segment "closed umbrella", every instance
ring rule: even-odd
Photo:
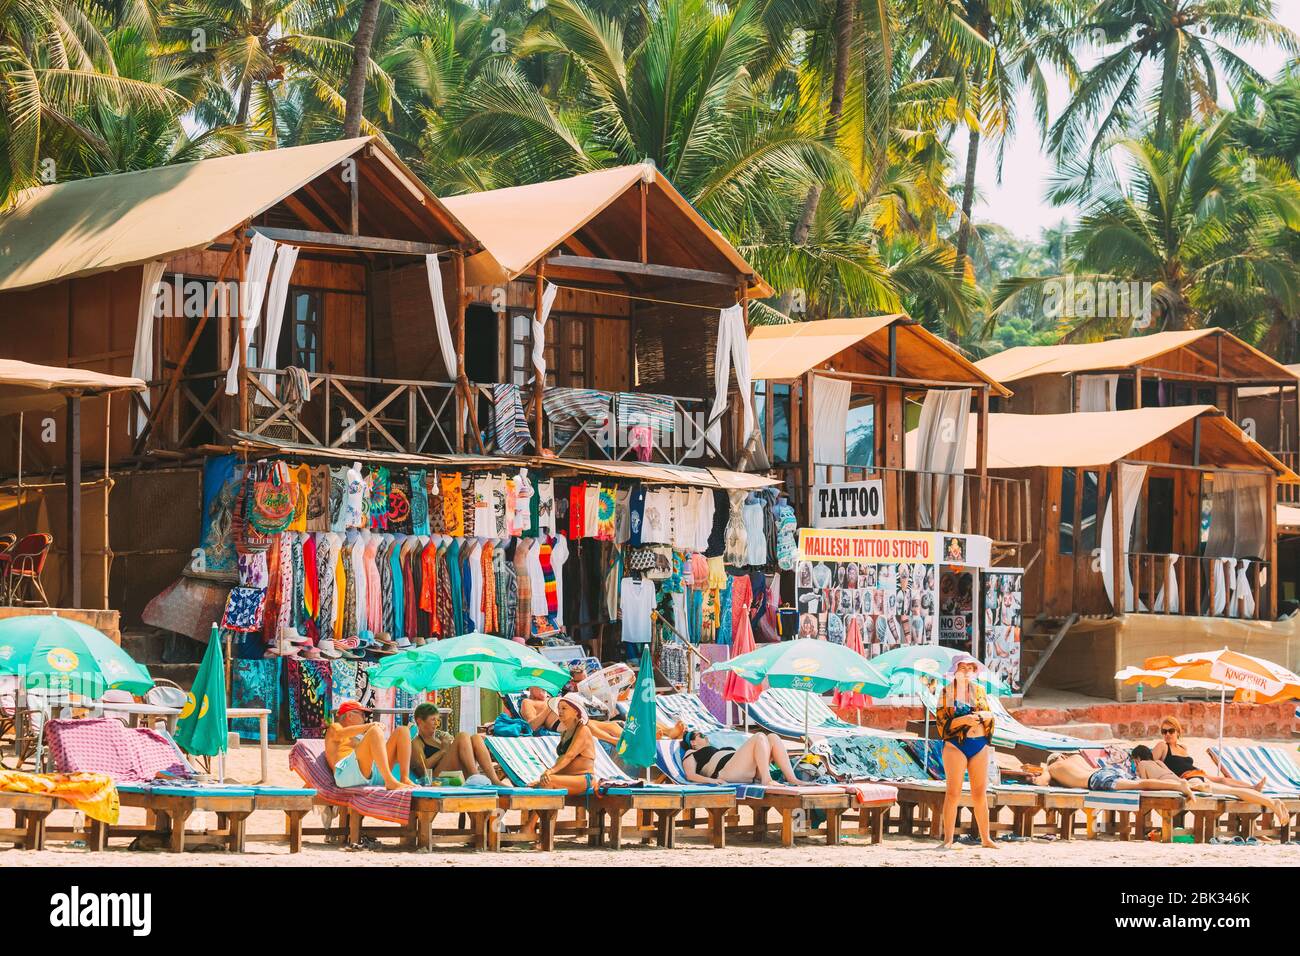
[[[841,645],[818,639],[800,639],[794,641],[774,643],[711,666],[707,672],[724,672],[757,687],[765,683],[773,687],[789,688],[819,694],[837,690],[883,697],[889,691],[889,683],[876,667],[863,656]],[[808,708],[805,704],[805,737],[808,730]]]
[[[629,704],[627,718],[621,735],[616,746],[616,753],[626,764],[647,769],[655,763],[656,749],[656,694],[650,646],[648,642],[644,647],[639,671]]]
[[[752,684],[737,673],[728,670],[722,694],[724,700],[739,704],[744,715],[745,728],[748,728],[748,711],[745,705],[756,701],[762,693],[762,684]],[[744,605],[742,613],[738,617],[732,636],[732,660],[754,651],[756,647],[749,618],[748,605]],[[709,670],[720,669],[715,666]]]
[[[869,704],[870,700],[869,695],[850,691],[842,691],[836,690],[832,696],[832,703],[837,709],[858,711]],[[862,656],[866,656],[857,616],[850,616],[845,637],[844,646]]]
[[[182,709],[176,726],[175,739],[184,751],[192,755],[212,756],[225,753],[228,745],[227,707],[225,669],[219,630],[213,625],[207,648],[190,692]]]

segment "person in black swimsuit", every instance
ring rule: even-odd
[[[683,754],[682,763],[688,780],[697,783],[758,783],[770,786],[775,784],[771,770],[773,763],[780,771],[785,783],[795,786],[805,785],[794,774],[784,743],[775,734],[765,733],[753,734],[740,748],[714,747],[704,733],[687,731],[682,738]]]
[[[1234,787],[1261,791],[1267,781],[1263,778],[1253,783],[1231,777],[1211,775],[1196,767],[1194,760],[1184,746],[1179,743],[1182,729],[1180,723],[1173,715],[1162,719],[1160,727],[1161,740],[1151,748],[1155,759],[1161,761],[1173,772],[1185,780],[1203,779],[1209,782]]]
[[[500,786],[500,780],[482,735],[463,732],[451,735],[439,731],[440,714],[436,704],[422,703],[415,708],[410,731],[412,742],[410,764],[412,774],[423,779],[433,778],[443,773],[460,772],[467,777],[479,773],[487,777],[493,786]]]

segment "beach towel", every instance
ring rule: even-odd
[[[877,781],[881,780],[910,781],[930,779],[902,740],[887,737],[857,736],[829,738],[823,743],[828,761],[835,772],[854,780]]]
[[[295,739],[310,738],[322,738],[329,723],[331,712],[331,688],[330,661],[303,660],[290,658],[287,662],[287,677],[289,724],[291,737]]]
[[[57,771],[64,773],[106,773],[116,782],[149,782],[161,774],[177,777],[193,777],[195,772],[170,736],[148,728],[127,728],[114,718],[105,717],[74,720],[52,720],[47,722],[45,732],[51,758]]]
[[[493,425],[497,450],[508,455],[518,454],[532,441],[521,392],[521,386],[509,383],[499,383],[492,386],[493,398]]]
[[[290,766],[317,795],[319,800],[335,806],[352,808],[365,816],[399,824],[406,824],[410,817],[411,800],[415,791],[410,789],[386,790],[382,787],[339,788],[335,783],[333,773],[325,758],[323,740],[298,740],[290,752]]]
[[[50,796],[65,801],[92,819],[110,824],[117,824],[119,817],[120,803],[116,787],[108,774],[93,772],[34,774],[0,768],[0,792],[24,793]]]
[[[277,742],[277,728],[281,699],[281,658],[255,658],[251,659],[234,659],[230,662],[231,670],[231,708],[264,708],[270,711],[268,723],[268,741]],[[230,729],[238,734],[242,740],[256,741],[260,739],[258,718],[231,718]]]
[[[698,693],[699,699],[705,710],[722,724],[727,724],[729,705],[723,696],[726,674],[721,672],[708,673],[706,668],[706,672],[702,674]],[[711,664],[729,660],[731,647],[728,643],[701,644],[696,650]],[[723,622],[729,621],[729,614],[723,612],[722,617]]]

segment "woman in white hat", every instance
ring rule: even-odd
[[[597,742],[589,726],[589,717],[581,695],[569,693],[560,698],[558,705],[560,738],[558,742],[556,763],[545,771],[533,785],[538,788],[563,789],[572,795],[584,795],[592,792],[596,781],[594,774]]]

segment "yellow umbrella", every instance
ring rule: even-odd
[[[1147,658],[1140,667],[1127,667],[1114,676],[1126,684],[1138,683],[1151,686],[1167,685],[1185,688],[1219,690],[1221,695],[1219,746],[1221,752],[1227,689],[1233,689],[1235,701],[1269,703],[1300,698],[1300,676],[1276,663],[1224,648],[1216,651],[1169,656],[1165,655]]]

